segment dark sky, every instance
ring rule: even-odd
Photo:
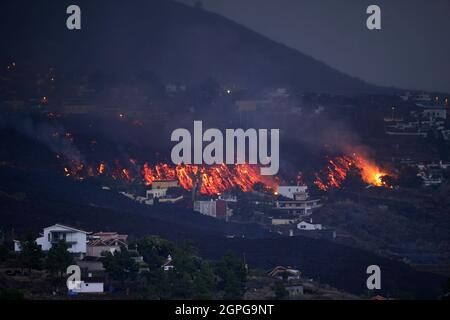
[[[282,0],[202,0],[204,8],[227,17],[274,40],[285,44],[326,63],[335,68],[375,84],[413,89],[450,92],[450,0]],[[371,4],[380,5],[382,12],[382,31],[369,31],[366,27],[366,7]],[[195,0],[178,0],[191,5]]]

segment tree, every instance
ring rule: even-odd
[[[211,299],[212,292],[214,284],[214,274],[212,269],[209,263],[202,261],[202,262],[198,270],[194,275],[194,299],[204,300]]]
[[[283,282],[281,281],[277,281],[274,286],[273,291],[274,289],[275,296],[277,300],[281,300],[287,297],[288,293]]]
[[[73,263],[72,255],[68,251],[68,245],[64,240],[60,240],[60,241],[52,246],[48,253],[46,263],[46,268],[50,273],[55,274],[60,277],[64,274],[67,269],[67,267]]]
[[[9,250],[4,245],[0,244],[0,262],[3,262],[7,260],[9,254]]]
[[[138,285],[138,290],[140,295],[145,299],[158,299],[171,298],[168,294],[167,290],[169,286],[168,284],[167,277],[161,267],[157,269],[151,269],[147,272],[142,273],[139,278]]]
[[[31,269],[41,269],[43,265],[43,260],[44,256],[42,252],[41,248],[35,241],[31,234],[28,234],[23,241],[19,241],[22,249],[19,255],[19,262],[22,268],[28,268],[31,273]]]
[[[196,256],[192,255],[189,252],[181,251],[174,257],[174,270],[169,275],[170,283],[172,294],[172,298],[183,298],[206,299],[210,300],[214,284],[214,274],[209,263]]]
[[[130,253],[125,247],[121,247],[121,250],[118,250],[113,253],[107,252],[104,257],[104,261],[103,262],[105,270],[112,279],[119,281],[124,284],[126,280],[134,280],[136,276],[138,271],[138,267],[137,263],[133,259]]]
[[[243,195],[235,205],[235,210],[234,208],[233,215],[236,217],[238,217],[243,220],[248,220],[252,218],[254,211],[253,205],[252,204],[246,195]]]
[[[10,288],[0,288],[0,300],[23,300],[24,298],[24,297],[23,293],[16,289]]]
[[[161,266],[167,258],[169,254],[173,254],[175,250],[175,245],[171,242],[167,240],[161,238],[157,236],[146,236],[137,242],[138,249],[144,260],[150,268],[160,268]]]
[[[219,289],[222,289],[224,292],[224,299],[241,299],[245,293],[246,277],[246,270],[244,265],[235,255],[232,251],[230,251],[222,257],[219,261],[216,266],[216,273],[220,279],[219,284]]]

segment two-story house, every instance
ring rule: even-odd
[[[87,250],[87,236],[89,232],[60,224],[57,224],[44,228],[42,236],[36,239],[36,243],[41,246],[42,251],[47,251],[51,249],[54,244],[62,240],[65,241],[68,246],[68,252],[76,254],[85,255]]]

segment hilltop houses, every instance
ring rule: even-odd
[[[298,270],[290,267],[278,266],[268,272],[268,276],[275,279],[292,281],[293,280],[299,280],[302,273]]]
[[[400,114],[395,114],[396,108],[394,107],[391,108],[392,114],[384,119],[386,123],[385,130],[385,134],[393,136],[404,136],[426,138],[431,132],[440,133],[445,139],[448,126],[446,123],[448,110],[448,99],[445,99],[445,103],[440,103],[437,96],[434,102],[428,95],[422,95],[418,99],[414,99],[415,103],[414,107],[407,112],[404,112]]]
[[[229,209],[226,201],[222,200],[216,200],[210,199],[212,200],[196,201],[194,203],[194,211],[197,211],[202,214],[219,219],[227,220],[230,215],[232,214],[232,210]]]
[[[68,247],[68,251],[81,260],[86,257],[101,257],[104,252],[108,252],[112,253],[118,250],[122,247],[127,247],[127,242],[128,235],[124,235],[113,232],[102,232],[92,233],[76,228],[61,224],[57,224],[44,228],[41,236],[36,239],[36,243],[40,246],[43,251],[49,251],[57,242],[64,241]],[[20,241],[16,240],[15,242],[15,252],[21,251]]]
[[[297,224],[297,228],[300,230],[304,231],[321,230],[322,230],[322,225],[320,224],[313,224],[312,219],[310,219],[310,222],[304,221],[301,222]]]
[[[278,186],[276,192],[276,194],[287,198],[294,199],[294,195],[297,194],[306,194],[307,192],[307,186]]]
[[[416,164],[418,171],[418,176],[423,180],[423,184],[427,187],[429,186],[440,185],[444,180],[445,171],[447,173],[450,169],[450,163],[448,162],[440,161],[437,163],[434,162],[425,164],[421,163]]]
[[[180,187],[178,180],[173,180],[167,179],[169,180],[155,180],[152,182],[151,189],[146,191],[146,201],[151,201],[153,204],[155,200],[161,203],[174,203],[179,201],[183,199],[183,196],[181,192],[170,192],[173,190],[178,190]]]
[[[122,246],[123,247],[127,248],[127,241],[128,235],[122,235],[115,232],[98,232],[89,236],[89,240],[87,246],[87,256],[92,257],[101,257],[104,252],[108,252],[113,253],[116,251],[120,251]]]
[[[295,299],[304,294],[304,284],[301,278],[301,272],[298,270],[290,267],[278,266],[273,269],[266,274],[270,277],[278,281],[282,281],[285,288],[290,299]]]
[[[310,199],[309,195],[307,191],[307,186],[279,186],[277,190],[279,197],[275,202],[275,209],[286,214],[290,214],[298,217],[309,216],[312,214],[313,210],[322,206],[320,200],[321,199]]]
[[[81,277],[87,281],[82,281],[74,288],[69,290],[69,294],[74,295],[80,293],[103,293],[104,289],[105,269],[103,265],[103,257],[106,252],[112,253],[128,247],[127,240],[129,235],[121,234],[114,232],[98,232],[94,233],[58,223],[44,228],[41,236],[37,238],[35,242],[40,246],[43,251],[48,251],[58,242],[63,241],[67,244],[69,253],[73,254],[74,262],[81,270]],[[15,252],[20,252],[22,248],[19,240],[14,240]]]
[[[88,232],[75,228],[60,224],[56,224],[45,228],[44,227],[42,235],[36,239],[36,243],[40,246],[43,251],[47,251],[51,249],[53,245],[61,241],[65,241],[68,246],[68,252],[78,255],[82,257],[86,254],[87,250],[87,238]],[[15,241],[15,251],[21,251],[21,246],[19,241]]]
[[[174,203],[179,201],[183,199],[183,192],[180,187],[178,180],[166,179],[168,180],[154,180],[151,185],[151,189],[146,190],[145,196],[140,196],[122,191],[119,193],[130,199],[143,204],[152,205],[156,203]]]
[[[87,235],[90,233],[85,231],[60,224],[56,224],[46,228],[44,228],[42,236],[36,239],[36,243],[40,245],[43,251],[47,251],[51,249],[54,244],[62,240],[66,242],[68,246],[68,251],[71,253],[83,255],[87,253]]]
[[[169,254],[166,260],[161,267],[164,271],[169,271],[173,269],[174,269],[173,259],[172,258],[170,254]]]
[[[270,230],[279,234],[287,236],[306,235],[316,237],[326,237],[332,239],[336,238],[336,233],[331,229],[326,228],[321,224],[313,222],[311,217],[315,210],[322,207],[321,199],[317,198],[311,198],[308,192],[308,188],[305,184],[300,186],[278,186],[275,195],[276,197],[273,202],[272,207],[268,221]]]
[[[440,119],[443,120],[447,119],[447,108],[446,106],[436,105],[433,105],[429,106],[423,106],[423,109],[422,114],[424,118],[430,119],[430,121],[435,121]]]

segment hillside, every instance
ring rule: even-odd
[[[381,257],[363,250],[348,247],[324,240],[318,240],[302,237],[278,238],[264,232],[255,226],[245,226],[223,222],[199,215],[180,207],[165,206],[153,207],[137,204],[112,191],[102,190],[99,186],[89,182],[76,182],[45,170],[26,170],[2,166],[0,172],[0,224],[4,232],[20,235],[28,231],[39,232],[45,226],[58,222],[76,226],[88,230],[118,231],[137,237],[150,234],[159,235],[172,241],[189,240],[199,249],[201,255],[209,259],[218,259],[229,250],[233,250],[240,258],[245,255],[247,263],[253,268],[270,269],[277,265],[290,265],[299,267],[305,276],[331,285],[339,289],[360,295],[365,293],[365,268],[371,264],[379,264],[383,271],[383,281],[382,294],[405,298],[409,297],[434,298],[439,296],[441,286],[445,281],[445,277],[416,271],[402,263]],[[232,239],[225,239],[226,234],[246,235]]]
[[[159,0],[126,2],[115,0],[107,1],[101,6],[96,2],[82,0],[77,2],[82,9],[82,30],[70,31],[65,27],[66,9],[70,2],[45,0],[37,1],[19,0],[0,3],[0,35],[3,41],[1,57],[4,62],[14,61],[29,68],[40,66],[52,67],[62,71],[89,74],[96,72],[121,79],[135,76],[145,70],[154,72],[166,82],[197,83],[211,77],[221,83],[251,89],[278,86],[288,86],[300,91],[308,91],[349,94],[386,91],[337,71],[312,58],[262,36],[227,19],[201,9],[189,7],[179,3]]]

